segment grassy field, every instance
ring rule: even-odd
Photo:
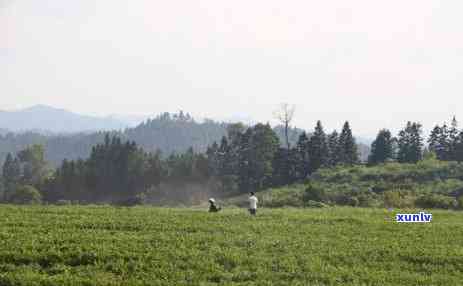
[[[395,213],[377,209],[343,208],[309,209],[262,209],[257,217],[250,217],[243,209],[230,209],[218,214],[209,214],[203,210],[183,209],[92,207],[24,207],[0,206],[0,285],[375,285],[461,285],[463,278],[463,212],[433,211],[433,222],[428,224],[399,224],[392,221]]]

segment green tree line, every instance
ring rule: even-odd
[[[159,192],[159,187],[162,183],[177,182],[210,182],[216,192],[226,195],[232,195],[290,184],[307,179],[320,168],[329,168],[341,165],[351,166],[360,163],[358,146],[352,132],[349,122],[345,122],[340,132],[325,133],[322,123],[318,121],[312,133],[302,132],[294,144],[281,144],[280,138],[270,124],[258,124],[249,127],[242,124],[229,124],[226,128],[226,133],[219,142],[214,142],[203,152],[197,152],[191,147],[185,152],[163,156],[160,151],[151,152],[145,150],[133,141],[125,141],[119,136],[107,132],[103,143],[93,146],[88,159],[65,160],[53,172],[46,162],[44,148],[39,145],[34,145],[23,150],[14,155],[9,153],[6,158],[2,172],[3,202],[17,202],[28,195],[32,201],[43,200],[54,203],[63,200],[85,202],[117,202],[140,201],[146,196],[163,196]],[[442,160],[459,160],[459,155],[463,153],[463,132],[459,130],[455,119],[451,128],[437,126],[429,139],[429,148],[425,151],[421,124],[408,122],[395,139],[388,130],[381,130],[373,144],[368,163],[373,165],[390,161],[396,161],[400,163],[417,163],[427,153],[433,152]],[[19,192],[22,197],[17,199]]]

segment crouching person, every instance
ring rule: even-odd
[[[209,212],[215,212],[213,213],[221,211],[221,207],[218,207],[216,204],[215,199],[211,198],[212,199],[209,199],[210,206],[209,207]]]

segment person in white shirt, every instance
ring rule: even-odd
[[[249,199],[250,206],[249,211],[251,215],[256,215],[257,210],[257,206],[258,200],[253,191],[252,193],[251,191]]]

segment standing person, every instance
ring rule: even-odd
[[[249,200],[250,206],[249,210],[250,214],[255,216],[257,211],[257,205],[258,201],[257,197],[256,197],[254,192],[250,192],[250,195]]]

